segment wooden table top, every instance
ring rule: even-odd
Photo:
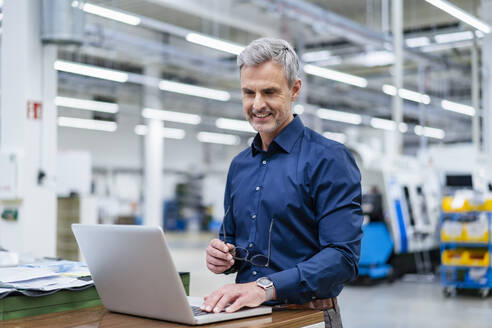
[[[133,316],[110,312],[101,306],[62,312],[47,314],[0,322],[0,327],[5,328],[40,328],[47,327],[100,328],[114,328],[137,327],[181,328],[190,326]],[[262,328],[299,328],[324,321],[323,312],[314,310],[281,310],[275,311],[271,314],[242,319],[226,321],[217,323],[198,326],[199,327],[230,328],[243,328],[247,327]]]

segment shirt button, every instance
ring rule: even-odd
[[[265,161],[264,159],[262,162],[263,165],[266,165],[267,163],[266,159]]]
[[[252,219],[255,219],[257,216],[256,215],[252,215]]]
[[[251,243],[247,246],[250,248],[254,247],[253,246],[253,243]]]
[[[258,274],[256,273],[258,272],[254,271],[251,273],[255,276]]]
[[[257,191],[261,190],[260,189],[260,187],[258,186],[254,189]]]

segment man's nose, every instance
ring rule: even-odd
[[[253,108],[257,110],[263,109],[265,107],[265,103],[261,94],[262,93],[257,93],[255,96],[254,102],[253,104]]]

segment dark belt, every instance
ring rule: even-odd
[[[337,304],[337,298],[335,297],[333,298],[321,299],[315,300],[302,304],[283,304],[274,306],[274,309],[280,309],[303,310],[326,310],[335,308]]]

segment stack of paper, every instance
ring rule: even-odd
[[[0,293],[13,290],[33,290],[46,292],[54,290],[76,288],[94,284],[91,278],[82,278],[90,276],[87,266],[79,262],[65,261],[43,261],[16,267],[0,268]]]

